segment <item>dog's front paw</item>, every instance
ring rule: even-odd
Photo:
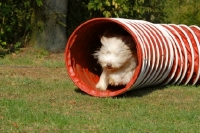
[[[107,89],[107,85],[99,82],[96,84],[96,87],[97,89],[105,91]]]
[[[105,91],[107,89],[108,83],[108,77],[107,79],[108,76],[107,71],[103,70],[103,71],[97,84],[96,83],[96,87],[97,89]]]

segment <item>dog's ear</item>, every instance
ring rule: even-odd
[[[98,35],[99,39],[102,39],[100,38],[104,35]]]
[[[133,40],[131,36],[121,36],[122,39],[124,43],[130,47],[131,49],[135,49],[136,46],[134,41]]]
[[[121,36],[121,38],[125,44],[133,44],[134,42],[131,36]]]
[[[103,36],[102,36],[100,40],[101,40],[102,45],[104,45],[107,40],[107,37]]]

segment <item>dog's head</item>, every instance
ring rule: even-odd
[[[128,60],[132,57],[132,53],[134,45],[133,41],[132,40],[131,36],[124,36],[108,37],[102,36],[100,39],[102,45],[100,49],[94,53],[95,58],[99,59],[98,60],[98,61],[103,68],[106,68],[111,70],[113,69],[117,69],[123,66],[127,61]]]

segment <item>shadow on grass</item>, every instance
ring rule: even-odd
[[[75,92],[83,95],[90,95],[86,93],[85,92],[78,88],[75,88]]]
[[[117,98],[132,97],[142,97],[146,95],[148,95],[153,92],[157,90],[162,90],[167,88],[167,86],[150,86],[152,87],[148,87],[132,90],[128,91],[118,96],[116,96]]]
[[[142,97],[151,93],[157,90],[162,90],[167,88],[167,86],[151,86],[153,87],[148,87],[132,90],[128,91],[120,95],[112,97],[115,98],[119,98],[134,97]],[[83,95],[90,95],[86,93],[85,92],[78,88],[76,88],[75,91],[77,93],[79,93]]]
[[[5,55],[9,53],[1,50],[0,51],[0,58],[4,58]]]

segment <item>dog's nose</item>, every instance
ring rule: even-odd
[[[111,63],[107,63],[107,68],[110,69],[112,68],[112,64]]]

